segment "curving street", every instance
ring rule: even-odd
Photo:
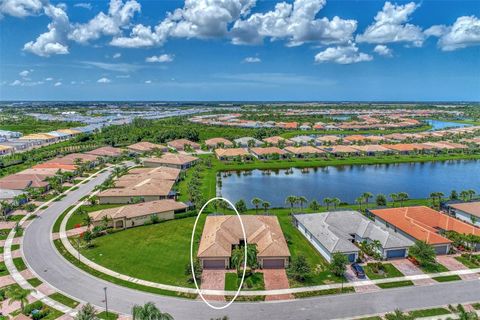
[[[148,301],[154,302],[163,311],[171,313],[176,320],[189,319],[207,319],[227,315],[232,319],[287,319],[298,318],[300,314],[302,319],[331,319],[346,318],[392,311],[397,308],[405,310],[457,303],[480,301],[480,280],[451,282],[426,286],[419,286],[385,290],[369,293],[319,297],[281,302],[249,303],[235,303],[226,310],[217,311],[210,308],[201,301],[186,300],[147,293],[115,285],[94,277],[72,265],[57,253],[51,240],[51,229],[57,217],[70,206],[92,191],[95,186],[105,180],[109,173],[108,171],[100,174],[86,184],[80,184],[78,189],[69,193],[62,201],[54,202],[36,219],[26,228],[22,247],[25,260],[29,267],[43,280],[59,290],[83,302],[89,302],[100,307],[104,307],[104,287],[108,287],[108,309],[116,312],[128,314],[134,304],[142,304]],[[277,303],[282,303],[281,309]]]

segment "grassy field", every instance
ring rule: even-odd
[[[246,276],[241,290],[265,290],[263,273],[257,272]],[[236,272],[231,273],[225,273],[225,291],[234,291],[238,290],[242,278],[238,276]]]
[[[377,286],[383,289],[387,289],[401,287],[409,286],[413,286],[414,284],[413,282],[409,280],[404,280],[406,281],[401,281],[386,283],[377,284]]]
[[[194,287],[192,283],[187,282],[189,276],[185,274],[185,269],[190,260],[190,239],[195,217],[166,221],[158,224],[133,228],[95,239],[95,247],[90,249],[82,249],[82,253],[89,259],[106,267],[124,274],[151,281],[172,285]],[[195,234],[198,242],[205,219],[202,214]]]
[[[397,268],[390,263],[385,263],[383,264],[384,268],[383,272],[375,273],[371,263],[370,263],[365,266],[364,267],[365,273],[368,277],[368,278],[372,280],[379,279],[391,278],[398,277],[402,277],[403,275]]]
[[[25,135],[33,133],[46,132],[62,129],[80,126],[82,125],[82,123],[76,122],[58,121],[54,121],[38,120],[32,117],[28,116],[23,116],[17,120],[12,119],[3,121],[0,127],[2,130],[17,131],[22,133]]]

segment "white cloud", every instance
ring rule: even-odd
[[[150,84],[153,82],[151,80],[147,80],[146,79],[145,84]]]
[[[73,5],[75,6],[73,7],[83,8],[89,10],[93,9],[92,8],[92,7],[91,3],[77,3]]]
[[[257,57],[247,57],[242,61],[245,63],[260,63],[261,61],[261,59]]]
[[[28,70],[24,70],[20,72],[19,75],[24,78],[28,77],[28,76],[30,73],[30,71]]]
[[[433,26],[424,31],[427,36],[434,36],[439,37],[438,46],[444,51],[451,51],[471,46],[480,45],[480,20],[475,16],[463,16],[458,18],[452,26],[438,25]]]
[[[116,78],[125,79],[131,78],[130,77],[130,75],[126,74],[128,75],[117,75]]]
[[[168,63],[173,61],[174,59],[174,55],[168,54],[160,54],[162,55],[148,57],[144,60],[147,62],[152,63],[157,63],[155,62],[162,63]]]
[[[325,4],[327,0],[295,0],[293,4],[283,2],[277,3],[274,10],[264,13],[257,13],[253,14],[246,19],[236,21],[231,31],[233,44],[257,44],[262,43],[265,37],[269,37],[273,40],[280,39],[286,39],[290,46],[296,45],[300,45],[306,42],[319,42],[324,44],[343,43],[351,40],[357,27],[357,20],[345,20],[335,16],[330,20],[326,18],[314,19]]]
[[[99,39],[103,35],[109,35],[111,36],[120,34],[122,28],[128,25],[136,12],[140,12],[141,8],[140,4],[134,0],[128,0],[124,4],[122,0],[110,0],[108,13],[101,12],[85,24],[77,24],[73,25],[72,29],[68,36],[70,39],[83,44],[87,43],[91,40]]]
[[[49,77],[45,78],[45,81],[53,81],[53,78],[52,77]]]
[[[407,23],[410,16],[419,6],[413,2],[408,3],[404,5],[399,5],[393,4],[387,1],[384,5],[382,11],[378,12],[374,19],[376,21],[366,29],[363,34],[357,35],[356,40],[358,42],[363,42],[379,44],[402,42],[412,43],[415,46],[419,47],[423,44],[425,37],[420,27]]]
[[[15,80],[11,83],[9,84],[12,86],[20,86],[22,82],[19,80]]]
[[[378,54],[382,56],[391,57],[393,52],[392,49],[391,49],[385,45],[376,45],[373,51]]]
[[[69,19],[64,9],[60,6],[54,6],[49,4],[44,9],[46,15],[51,18],[52,21],[48,24],[48,31],[38,36],[35,41],[31,41],[25,44],[23,50],[28,51],[34,54],[44,57],[48,57],[55,54],[68,54],[68,47],[65,43],[66,33],[69,28]]]
[[[367,61],[372,61],[373,57],[365,53],[359,52],[359,50],[355,43],[349,43],[348,45],[344,46],[330,47],[319,53],[315,57],[315,62],[320,63],[328,63],[330,62],[340,64],[349,64],[362,62]]]
[[[57,82],[53,85],[56,87],[63,85],[62,84],[62,82]]]
[[[124,63],[109,63],[93,61],[81,61],[82,64],[99,68],[105,70],[111,71],[128,73],[131,72],[136,71],[142,68],[143,66],[138,65],[134,64]]]
[[[43,5],[41,0],[4,0],[0,2],[0,18],[4,14],[16,17],[21,18],[28,16],[35,15],[40,13]]]
[[[111,80],[105,77],[99,79],[98,78],[97,83],[110,83],[111,81]]]
[[[119,47],[128,48],[132,48],[149,47],[153,46],[162,45],[166,41],[169,32],[173,23],[167,20],[161,23],[155,27],[153,32],[151,26],[146,26],[139,24],[133,27],[128,37],[122,36],[116,37],[111,40],[110,45]]]
[[[117,59],[121,57],[121,53],[115,53],[113,56],[114,59]]]

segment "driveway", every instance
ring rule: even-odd
[[[262,270],[264,277],[264,282],[266,291],[267,290],[286,289],[290,288],[288,278],[285,269],[264,269]],[[286,300],[294,298],[292,294],[282,294],[280,295],[272,295],[266,296],[265,301],[279,300]]]
[[[447,268],[452,271],[464,270],[468,268],[461,263],[452,256],[437,256],[436,260]],[[476,274],[468,274],[459,276],[464,280],[474,280],[478,279],[479,276]]]
[[[225,275],[228,270],[221,270],[205,269],[202,271],[201,284],[201,289],[220,290],[225,290]],[[225,298],[222,296],[211,296],[205,295],[204,298],[209,301],[225,301]]]
[[[424,273],[419,267],[415,265],[410,261],[406,259],[401,259],[397,260],[394,260],[390,261],[398,270],[406,276],[419,275],[424,274]],[[417,280],[413,280],[412,282],[416,285],[427,285],[436,284],[436,281],[432,279],[421,279]]]

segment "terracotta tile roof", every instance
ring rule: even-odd
[[[180,169],[168,168],[167,169],[172,169],[176,171],[174,172],[167,170],[152,171],[146,172],[142,174],[129,174],[122,176],[115,181],[115,185],[118,189],[118,187],[129,187],[142,184],[143,183],[163,183],[163,180],[169,180],[176,181],[179,175]],[[166,169],[162,167],[158,167],[162,169]],[[157,167],[153,169],[158,169]]]
[[[352,146],[352,148],[362,152],[391,152],[391,150],[382,146],[378,145],[365,145],[361,146]]]
[[[289,140],[279,136],[272,136],[274,137],[270,137],[262,139],[264,142],[276,145],[281,141],[285,142],[285,145],[292,144],[293,142]]]
[[[154,168],[132,168],[134,169],[129,170],[127,175],[131,176],[136,175],[154,175],[161,174],[167,180],[176,180],[179,175],[181,171],[180,169],[168,167],[156,167]]]
[[[151,151],[155,149],[162,150],[166,150],[167,148],[166,146],[145,141],[143,141],[128,146],[127,149],[139,152],[142,152]]]
[[[52,135],[44,133],[34,133],[36,134],[31,134],[18,138],[21,140],[46,140],[55,139],[56,137]]]
[[[195,149],[199,149],[200,147],[200,145],[187,139],[176,139],[178,140],[173,140],[168,142],[167,145],[172,148],[177,149],[182,149],[187,145],[191,146],[191,148]]]
[[[260,156],[261,155],[277,154],[282,155],[286,154],[287,152],[277,147],[257,147],[255,148],[251,148],[250,150],[252,153]]]
[[[358,150],[350,146],[339,145],[335,145],[333,146],[327,147],[323,147],[322,149],[331,153],[358,153]]]
[[[297,147],[289,146],[291,147],[286,147],[284,150],[297,155],[308,154],[322,154],[326,152],[322,150],[314,147],[312,146],[303,146]]]
[[[36,174],[22,174],[18,173],[16,174],[10,175],[0,179],[0,188],[5,189],[23,190],[29,187],[36,188],[48,186],[49,183],[44,180],[48,177],[48,175]]]
[[[98,211],[90,212],[89,215],[94,221],[101,221],[103,217],[107,216],[112,219],[125,218],[129,219],[130,218],[146,216],[151,214],[185,209],[188,207],[184,203],[175,201],[170,199],[166,199],[164,200],[158,200],[145,202],[118,207],[100,210]]]
[[[142,159],[145,161],[149,161],[147,162],[162,164],[167,165],[171,164],[172,165],[185,165],[197,160],[198,160],[198,158],[193,156],[182,154],[166,153],[159,157],[154,157]]]
[[[60,129],[55,131],[57,132],[73,135],[80,134],[81,132],[82,131],[71,129]]]
[[[105,147],[101,147],[87,152],[85,153],[95,155],[102,156],[120,156],[122,152],[122,150],[118,148],[107,146]]]
[[[480,201],[475,201],[477,202],[470,202],[462,203],[450,204],[449,206],[453,208],[464,212],[469,214],[480,218]]]
[[[230,157],[245,156],[249,155],[248,151],[246,149],[242,148],[230,148],[226,149],[220,148],[215,150],[215,155],[220,158],[223,157]]]
[[[228,147],[233,146],[233,142],[230,141],[224,138],[218,137],[220,138],[215,138],[209,139],[205,141],[205,144],[210,147],[215,147],[222,144],[226,147]]]
[[[41,163],[43,164],[38,164],[32,167],[32,168],[37,169],[54,169],[59,170],[57,169],[68,171],[72,171],[76,170],[76,165],[65,164],[55,163]]]
[[[171,180],[144,180],[137,183],[133,185],[121,188],[113,188],[105,190],[97,194],[100,197],[121,197],[154,196],[168,196],[175,182]]]
[[[473,234],[480,235],[480,229],[472,226],[466,223],[425,206],[416,206],[414,207],[405,207],[371,210],[374,215],[394,226],[418,240],[425,241],[430,244],[435,244],[450,243],[450,240],[437,233],[441,230],[450,230],[465,234]]]
[[[349,135],[351,136],[346,136],[342,139],[347,141],[354,142],[365,141],[369,139],[365,136],[361,135]]]
[[[340,140],[342,140],[342,138],[338,136],[331,135],[327,135],[325,136],[317,137],[316,140],[320,142],[330,142],[334,143]]]
[[[422,150],[426,149],[426,147],[419,144],[381,144],[381,146],[382,146],[389,149],[401,152],[409,151]]]
[[[237,215],[230,215],[228,216],[208,216],[206,220],[199,246],[198,257],[202,258],[215,257],[229,257],[231,254],[232,245],[239,244],[243,236],[241,226]],[[246,242],[250,244],[256,244],[258,251],[257,257],[289,257],[290,255],[288,247],[279,223],[276,216],[264,216],[242,215],[242,219],[247,237]]]

